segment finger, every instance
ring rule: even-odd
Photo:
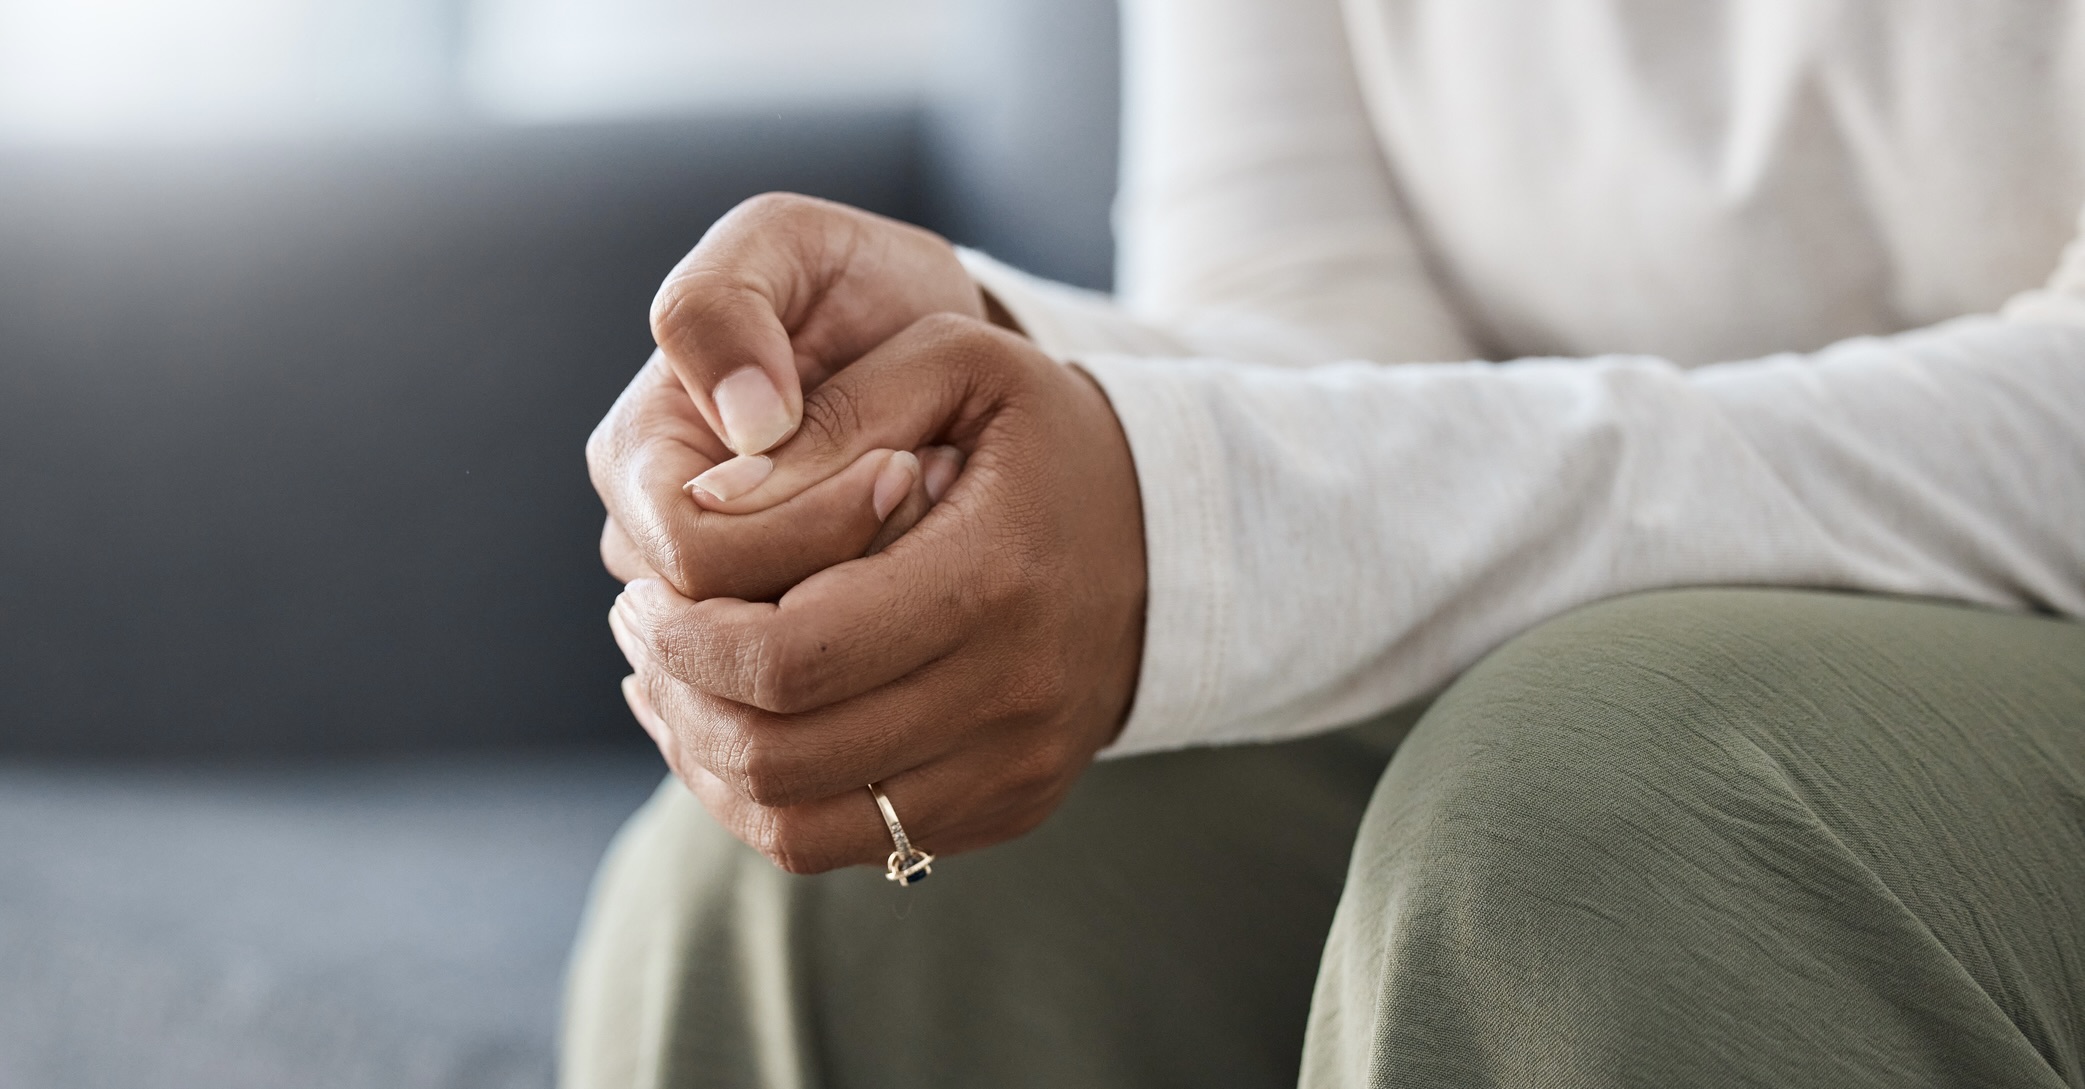
[[[967,489],[959,484],[912,529],[880,553],[820,570],[771,604],[721,599],[694,602],[649,579],[631,582],[618,604],[674,675],[700,690],[771,711],[789,713],[826,705],[885,685],[958,646],[987,612],[999,623],[1019,623],[1006,577],[987,577],[984,518],[969,511],[991,487]],[[962,319],[930,318],[919,322],[815,391],[812,405],[835,389],[856,408],[857,432],[831,431],[830,451],[846,455],[864,434],[881,437],[949,430],[960,447],[1023,385],[1019,366],[1057,366],[1028,347],[1004,352],[1009,335]],[[808,454],[794,446],[775,455],[777,477],[793,458],[814,464],[829,454],[809,427],[798,438],[814,442]],[[1009,467],[982,460],[974,468],[988,481]],[[938,395],[917,392],[939,383]]]
[[[668,275],[652,302],[650,321],[659,350],[699,414],[732,451],[740,455],[760,454],[793,433],[801,413],[802,383],[784,317],[797,295],[806,293],[802,272],[828,263],[818,226],[803,216],[788,222],[770,204],[746,202],[718,221]]]
[[[719,515],[693,503],[684,489],[690,478],[714,467],[702,442],[713,444],[676,383],[655,356],[589,442],[589,466],[617,533],[628,539],[636,555],[612,554],[606,526],[602,552],[612,571],[627,581],[648,567],[689,598],[726,597],[769,601],[814,572],[862,555],[894,516],[893,504],[921,473],[915,454],[870,451],[840,473],[775,506],[744,516]],[[919,513],[916,509],[903,514],[901,527],[908,527]]]
[[[951,446],[925,447],[915,453],[921,460],[920,483],[888,519],[863,555],[871,555],[881,552],[918,522],[932,506],[944,496],[960,470],[964,457],[960,450]]]
[[[684,490],[707,509],[741,513],[747,510],[743,505],[734,506],[731,501],[756,489],[772,474],[774,459],[763,455],[738,456],[714,465],[688,482]],[[964,455],[958,447],[941,445],[924,447],[915,452],[925,466],[931,466],[927,487],[928,499],[937,501],[958,475],[964,462]],[[786,498],[769,488],[770,503]]]
[[[944,314],[925,317],[858,360],[806,396],[800,431],[754,474],[736,475],[730,487],[696,493],[693,498],[706,509],[740,514],[762,509],[826,477],[867,450],[877,448],[909,449],[933,443],[961,447],[996,402],[1013,384],[1023,366],[1057,366],[1030,348],[1006,352],[1007,343],[1021,343],[1017,337],[973,320]]]
[[[994,587],[983,576],[981,550],[969,537],[972,520],[948,515],[961,507],[961,492],[928,511],[919,524],[880,553],[827,568],[803,580],[772,603],[716,598],[693,602],[657,580],[639,579],[628,584],[615,606],[672,675],[705,692],[783,714],[824,706],[887,684],[962,645],[992,600]],[[1019,622],[1002,611],[999,622]]]
[[[611,633],[626,662],[635,674],[642,675],[659,668],[654,655],[647,649],[644,639],[632,630],[632,626],[625,618],[621,610],[612,608],[608,617]]]
[[[893,776],[879,783],[914,846],[942,858],[998,843],[1034,829],[1054,807],[1070,783],[1052,783],[1038,790],[1009,789],[1006,777],[996,773],[1005,764],[1005,753],[975,750]],[[680,775],[707,810],[735,835],[789,873],[815,873],[852,865],[882,865],[893,848],[893,840],[866,785],[818,800],[785,807],[764,807],[741,796],[708,770],[693,765]]]
[[[626,583],[637,578],[658,577],[657,572],[650,568],[641,551],[613,515],[605,519],[600,545],[601,558],[608,572],[619,581]]]
[[[625,700],[635,719],[653,741],[674,774],[680,775],[677,765],[677,746],[672,732],[652,708],[641,690],[638,676],[633,674],[622,679],[620,687]]]
[[[620,681],[620,689],[633,716],[651,739],[672,772],[678,777],[683,767],[696,762],[683,758],[683,736],[655,709],[662,700],[652,694],[654,690],[662,690],[659,694],[669,700],[674,696],[659,683],[659,671],[655,662],[646,654],[641,643],[615,613],[610,612],[610,627],[616,642],[633,672]]]
[[[656,338],[699,411],[730,448],[740,455],[758,454],[784,441],[796,428],[802,409],[802,392],[788,333],[777,315],[775,305],[759,288],[728,273],[705,270],[676,274],[659,296],[652,318]]]
[[[905,529],[889,525],[910,493],[919,490],[920,464],[910,451],[870,451],[841,473],[781,505],[745,516],[698,512],[681,542],[682,575],[696,599],[721,597],[753,601],[773,601],[811,574],[865,554],[887,528]]]
[[[965,455],[961,449],[955,446],[941,445],[919,452],[922,462],[923,487],[930,501],[937,502],[943,497],[959,475],[965,462]]]
[[[914,316],[953,306],[963,313],[981,313],[981,303],[945,241],[924,230],[830,202],[788,194],[769,194],[741,204],[717,223],[671,273],[655,298],[651,314],[654,336],[704,418],[741,455],[762,453],[783,441],[796,429],[802,410],[802,390],[904,327]]]
[[[688,761],[705,767],[740,793],[765,806],[788,805],[833,794],[864,782],[879,780],[950,754],[984,721],[1021,721],[1024,709],[1011,702],[1021,697],[997,690],[1004,671],[979,663],[966,664],[957,658],[940,660],[895,682],[843,702],[799,714],[777,714],[702,692],[667,674],[652,649],[631,635],[626,648],[648,703],[670,727]]]
[[[607,511],[638,549],[647,566],[679,585],[678,534],[696,517],[682,488],[690,481],[733,455],[711,433],[660,353],[654,352],[620,395],[587,440],[586,455],[590,479]]]
[[[933,504],[925,483],[925,466],[922,467],[910,490],[903,495],[900,503],[885,520],[863,554],[870,555],[880,552],[900,537],[919,521]]]

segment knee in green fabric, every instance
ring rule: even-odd
[[[2026,797],[2017,785],[2064,774],[2052,751],[2085,756],[2075,725],[2085,708],[2085,628],[1963,609],[1814,593],[1691,590],[1622,599],[1575,612],[1521,636],[1471,671],[1435,703],[1386,772],[1364,822],[1317,990],[1307,1062],[1324,1084],[1689,1084],[1708,1080],[1840,1086],[1995,1078],[2025,1085],[2075,1062],[2078,990],[2059,970],[2082,951],[2062,917],[2085,908],[2077,830],[2050,826],[2064,787]],[[2025,881],[2048,903],[2008,899],[2003,889]]]
[[[1445,841],[1436,846],[1476,865],[1483,859],[1528,873],[1599,866],[1692,837],[1682,812],[1690,801],[1720,797],[1719,805],[1788,791],[1760,742],[1773,717],[1759,706],[1761,692],[1745,692],[1748,680],[1772,689],[1747,645],[1787,636],[1767,612],[1719,607],[1695,594],[1658,594],[1595,606],[1536,628],[1477,666],[1438,702],[1397,757],[1376,800]]]
[[[1567,865],[1576,857],[1549,849],[1546,840],[1603,829],[1602,852],[1658,850],[1728,833],[1750,834],[1782,823],[1830,833],[1849,854],[1915,896],[1911,874],[1930,868],[1929,850],[1962,851],[1973,836],[2003,843],[2044,840],[2085,785],[2085,625],[1929,603],[1799,591],[1693,590],[1637,595],[1591,606],[1537,627],[1481,662],[1436,704],[1389,772],[1411,788],[1378,797],[1449,823],[1474,814],[1487,828],[1522,827],[1546,843],[1538,850],[1543,866]],[[1922,844],[1914,831],[1949,832],[1944,843]],[[1954,826],[1918,828],[1928,818]]]

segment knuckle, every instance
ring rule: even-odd
[[[1048,568],[1036,566],[1029,543],[1015,539],[993,541],[979,548],[991,558],[990,568],[968,588],[973,607],[979,616],[1001,623],[1026,627],[1037,617],[1030,580],[1035,572]]]
[[[819,856],[807,830],[786,811],[762,807],[756,820],[758,841],[752,845],[780,870],[797,875],[814,874],[830,868]]]
[[[815,452],[828,453],[844,448],[850,436],[861,433],[864,426],[863,408],[859,396],[842,383],[829,383],[820,387],[805,399],[799,431],[795,441],[807,443]]]
[[[677,730],[669,730],[667,738],[658,745],[663,759],[671,773],[694,790],[688,771],[696,762],[691,759],[688,751],[689,745],[684,734]]]
[[[655,568],[663,579],[678,593],[691,600],[702,600],[709,596],[703,583],[701,566],[695,563],[689,551],[667,539],[656,546]],[[661,644],[662,653],[678,654],[677,648],[669,648]]]
[[[602,463],[591,467],[596,487],[614,520],[644,563],[685,595],[691,583],[690,560],[694,552],[689,547],[683,521],[661,495],[658,481],[679,475],[670,470],[663,450],[639,436],[614,440]]]
[[[706,315],[714,315],[723,307],[727,307],[741,287],[737,280],[722,270],[707,268],[691,268],[678,271],[661,286],[652,303],[650,321],[655,340],[663,346],[679,341],[681,331],[702,324]]]
[[[692,517],[678,520],[672,532],[660,534],[663,542],[657,550],[661,573],[682,596],[692,601],[701,601],[721,594],[718,584],[718,563],[708,562],[716,551],[713,529],[714,515],[698,509]]]
[[[761,638],[753,654],[751,664],[750,703],[762,710],[777,714],[792,714],[811,709],[814,705],[816,682],[811,669],[807,668],[793,640],[771,631]]]
[[[937,342],[953,345],[971,344],[985,328],[979,321],[960,314],[944,311],[938,311],[923,316],[916,321],[914,327],[922,336]]]
[[[648,316],[655,340],[663,344],[670,338],[671,333],[679,324],[679,314],[688,303],[701,278],[701,274],[676,270],[660,287],[653,299]]]
[[[598,543],[597,550],[604,567],[613,575],[621,577],[619,569],[625,558],[623,550],[620,546],[614,521],[612,517],[604,521],[603,530]]]
[[[606,506],[613,510],[620,485],[629,480],[634,448],[641,449],[638,435],[634,434],[635,428],[619,407],[610,411],[589,434],[584,449],[589,481]]]
[[[771,730],[772,723],[759,714],[728,705],[710,709],[700,726],[703,737],[703,764],[742,797],[757,806],[771,808],[795,804],[806,799],[802,758]]]
[[[1072,692],[1071,682],[1063,671],[1053,668],[1024,670],[1011,692],[1015,710],[1023,715],[1054,717],[1070,700]]]
[[[784,872],[796,876],[809,876],[824,872],[832,867],[822,865],[810,855],[786,851],[769,856],[773,863]]]
[[[734,213],[753,219],[763,221],[801,217],[813,211],[818,203],[812,198],[800,194],[783,191],[769,191],[745,199],[734,209]]]
[[[633,433],[641,430],[638,423],[641,414],[638,410],[639,392],[644,383],[645,368],[640,368],[595,425],[586,438],[584,448],[589,468],[605,476],[610,472],[631,444]]]
[[[1045,744],[1031,749],[1007,761],[1004,772],[1005,787],[1012,793],[1019,795],[1047,794],[1053,792],[1063,775],[1063,754],[1057,746]]]
[[[637,668],[636,674],[640,691],[649,705],[664,725],[667,733],[677,745],[684,745],[686,732],[678,714],[672,709],[676,706],[669,697],[673,694],[667,690],[669,682],[660,676],[657,670],[649,668]]]
[[[786,846],[779,813],[773,809],[756,805],[747,808],[743,813],[740,830],[740,837],[748,846],[779,865],[779,856],[784,853]]]
[[[603,418],[589,434],[584,447],[586,461],[594,485],[599,491],[610,469],[614,441],[610,415]]]
[[[680,682],[693,684],[700,679],[684,636],[677,630],[677,626],[670,620],[657,620],[644,635],[644,645],[663,673]]]
[[[1005,717],[1025,725],[1058,717],[1065,706],[1072,702],[1072,679],[1050,665],[1033,665],[1025,670],[1008,670],[999,684],[999,710]]]
[[[713,707],[701,725],[699,740],[699,762],[739,794],[750,798],[749,769],[753,761],[751,733],[735,727],[727,713]]]
[[[943,368],[947,373],[969,372],[973,374],[999,372],[1016,356],[1005,350],[1007,336],[987,323],[956,313],[938,312],[922,317],[913,328],[944,359]]]
[[[772,807],[788,805],[800,800],[797,789],[796,761],[773,742],[751,737],[740,746],[738,774],[745,796],[755,804]]]

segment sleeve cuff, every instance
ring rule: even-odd
[[[1204,728],[1217,710],[1226,664],[1226,633],[1237,590],[1229,553],[1233,541],[1221,437],[1205,405],[1191,392],[1198,364],[1184,359],[1153,360],[1116,354],[1086,354],[1073,361],[1102,386],[1128,439],[1141,493],[1147,572],[1145,635],[1137,690],[1125,727],[1102,758],[1185,747],[1206,741]]]
[[[974,250],[957,247],[958,257],[975,282],[996,297],[1040,350],[1064,363],[1083,353],[1170,356],[1189,354],[1173,336],[1129,316],[1107,295],[1063,285],[1029,275]]]
[[[975,281],[993,295],[1046,355],[1081,368],[1101,385],[1129,441],[1141,492],[1147,569],[1145,636],[1136,696],[1122,733],[1100,756],[1105,758],[1205,744],[1202,727],[1217,713],[1225,667],[1225,633],[1234,598],[1231,528],[1222,439],[1206,404],[1193,393],[1197,374],[1209,365],[1180,357],[1193,354],[1180,340],[1125,313],[1107,296],[1036,278],[973,250],[958,248],[958,256]]]

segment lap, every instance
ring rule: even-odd
[[[793,878],[726,835],[671,779],[620,836],[600,874],[569,984],[564,1078],[566,1086],[1003,1086],[1293,1086],[1313,979],[1357,825],[1380,773],[1413,713],[1304,742],[1156,755],[1096,765],[1044,827],[1016,842],[937,863],[930,882],[900,890],[869,869]]]
[[[604,865],[571,973],[565,1081],[567,1086],[1293,1085],[1303,1060],[1308,1084],[1539,1082],[1571,1048],[1605,1062],[1610,1081],[1746,1082],[1749,1068],[1859,1085],[1805,1048],[1840,1047],[1848,1071],[1888,1059],[1912,1083],[1964,1055],[1988,1059],[1981,1072],[2058,1071],[2076,1086],[2085,900],[2085,627],[1934,605],[1805,593],[1690,591],[1625,598],[1549,622],[1503,648],[1446,692],[1383,771],[1410,721],[1398,718],[1304,742],[1152,756],[1096,766],[1053,819],[1022,841],[948,860],[923,887],[900,891],[869,870],[790,878],[731,840],[671,781],[625,831]]]

